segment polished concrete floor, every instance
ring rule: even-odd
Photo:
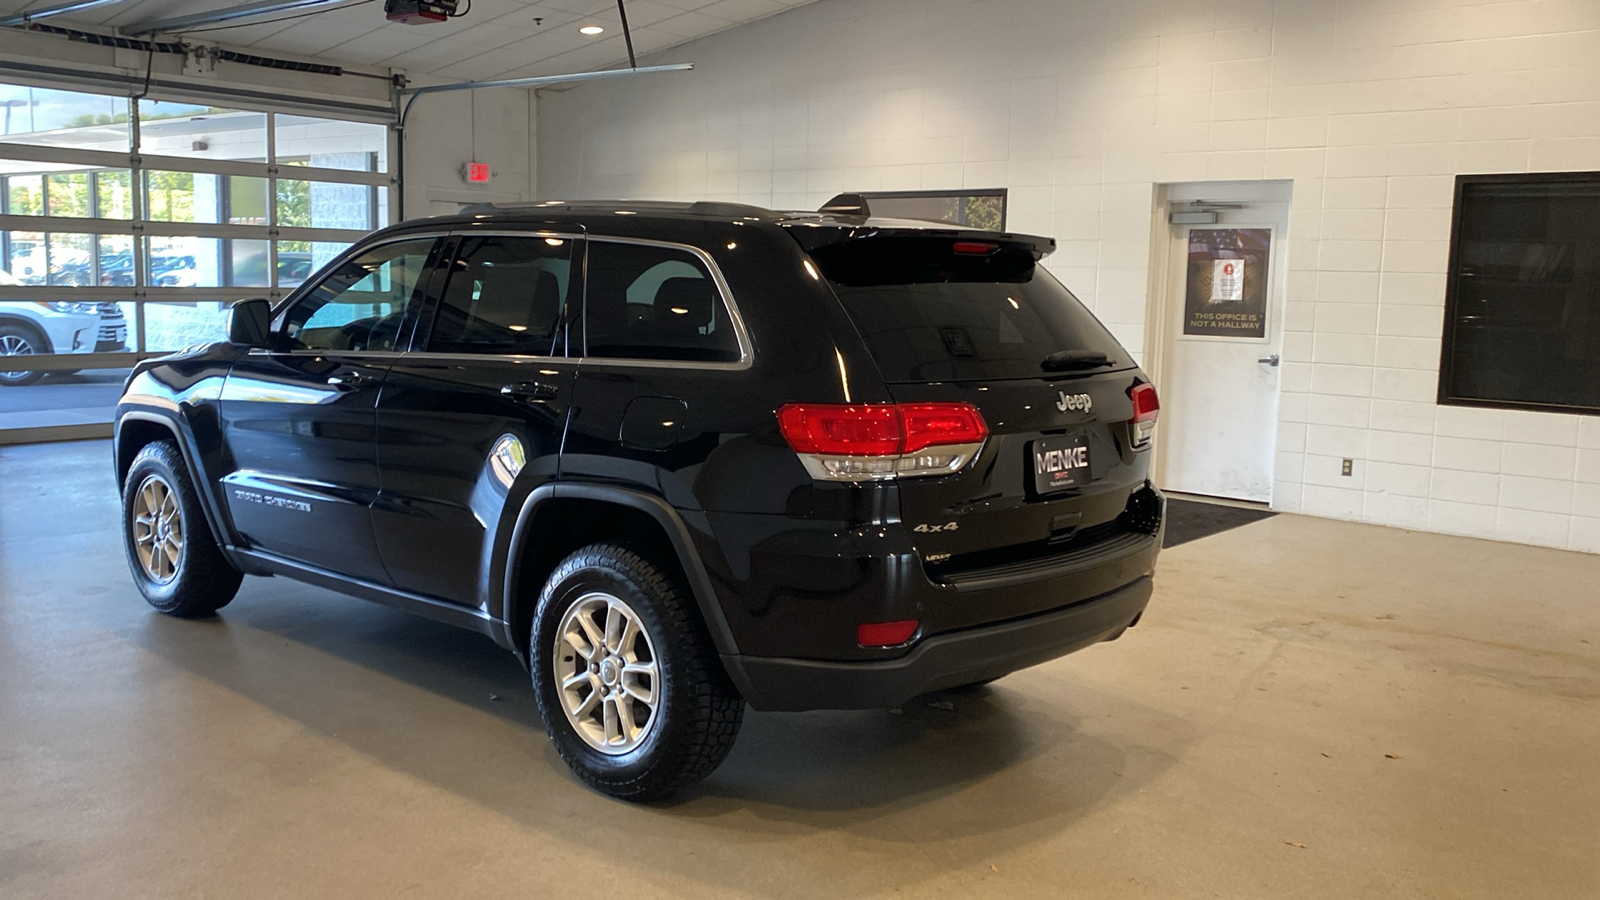
[[[633,808],[580,788],[547,745],[519,665],[485,639],[283,580],[252,579],[218,619],[186,623],[153,614],[132,589],[120,550],[106,443],[0,448],[0,897],[855,897],[1600,898],[1600,557],[1280,515],[1167,551],[1150,613],[1121,640],[1005,679],[987,691],[880,713],[751,714],[729,762],[695,793],[672,805]]]

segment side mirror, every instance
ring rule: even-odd
[[[271,307],[268,301],[262,298],[253,298],[235,302],[230,309],[227,322],[227,335],[229,342],[254,348],[264,348],[269,344],[270,330]]]

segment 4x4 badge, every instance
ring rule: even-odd
[[[1091,396],[1086,393],[1068,394],[1064,391],[1058,391],[1059,399],[1056,405],[1061,412],[1076,410],[1088,412],[1092,409],[1093,402]]]

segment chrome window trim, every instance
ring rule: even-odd
[[[682,360],[658,360],[591,356],[584,353],[555,357],[512,354],[474,354],[446,353],[423,350],[407,351],[407,355],[431,359],[567,362],[623,367],[735,371],[748,370],[753,364],[753,345],[731,290],[714,259],[703,249],[694,245],[643,238],[626,238],[593,235],[575,223],[550,225],[542,224],[524,229],[515,229],[502,226],[482,229],[456,227],[439,234],[454,237],[562,237],[568,239],[648,246],[685,251],[699,259],[709,273],[727,312],[740,349],[740,360],[725,362]],[[588,279],[585,265],[584,295],[580,300],[586,310]],[[379,246],[384,242],[365,245],[361,250]],[[419,233],[407,237],[424,237]]]

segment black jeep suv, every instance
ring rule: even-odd
[[[1164,498],[1149,481],[1149,454],[1158,406],[1154,390],[1123,347],[1038,261],[1055,246],[1050,239],[872,217],[861,199],[845,196],[816,213],[787,213],[728,203],[554,203],[485,208],[388,227],[351,247],[274,308],[254,299],[233,307],[226,341],[139,364],[117,408],[115,455],[130,566],[141,593],[161,612],[206,616],[231,601],[244,574],[286,576],[460,625],[491,637],[527,664],[549,737],[580,778],[605,793],[635,801],[665,796],[708,775],[730,751],[746,703],[763,711],[892,707],[924,692],[977,684],[1122,634],[1145,610],[1163,526]]]

